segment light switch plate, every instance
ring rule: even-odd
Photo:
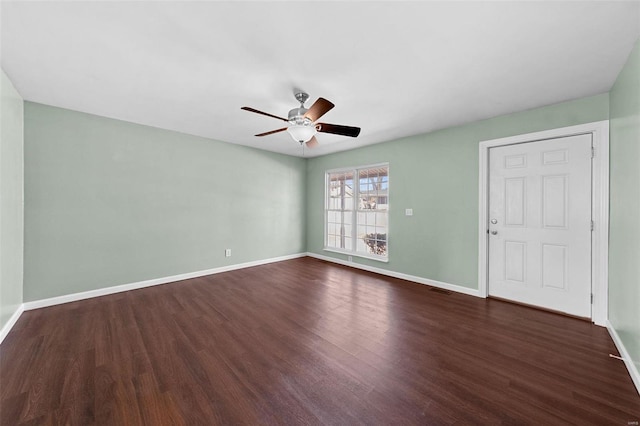
[[[407,209],[405,209],[405,215],[408,216],[413,216],[413,209],[409,208]]]

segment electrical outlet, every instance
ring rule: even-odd
[[[225,257],[230,257],[231,255],[231,249],[225,249]]]
[[[405,215],[408,216],[412,216],[413,214],[413,209],[409,208],[407,209],[405,209]]]

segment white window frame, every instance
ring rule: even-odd
[[[390,222],[389,218],[390,212],[390,167],[389,163],[377,163],[375,164],[363,165],[325,170],[325,177],[324,204],[324,245],[323,250],[325,251],[337,253],[369,259],[387,263],[389,260],[390,247],[389,243],[390,227]],[[360,190],[359,179],[359,171],[365,169],[375,168],[386,167],[388,179],[387,184],[387,226],[386,249],[386,256],[376,255],[359,252],[357,250],[357,235],[358,223],[357,221]],[[329,179],[330,174],[342,173],[345,172],[353,172],[354,180],[354,192],[353,196],[354,204],[354,208],[352,214],[352,236],[353,246],[352,250],[342,249],[328,246],[328,231],[327,226],[328,220]]]

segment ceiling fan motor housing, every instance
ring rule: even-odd
[[[309,96],[307,93],[301,91],[294,94],[299,103],[300,101],[300,107],[290,110],[288,114],[288,120],[292,125],[303,126],[307,126],[311,125],[312,121],[308,118],[304,116],[308,109],[304,107],[304,103],[308,100]]]
[[[288,116],[288,120],[291,124],[296,125],[309,125],[313,122],[308,118],[303,115],[309,110],[303,107],[298,107],[300,108],[295,108],[289,111]]]

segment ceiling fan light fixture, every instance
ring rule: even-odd
[[[303,125],[296,124],[289,126],[287,130],[295,142],[303,143],[308,141],[316,134],[316,130],[315,126],[311,125]]]

